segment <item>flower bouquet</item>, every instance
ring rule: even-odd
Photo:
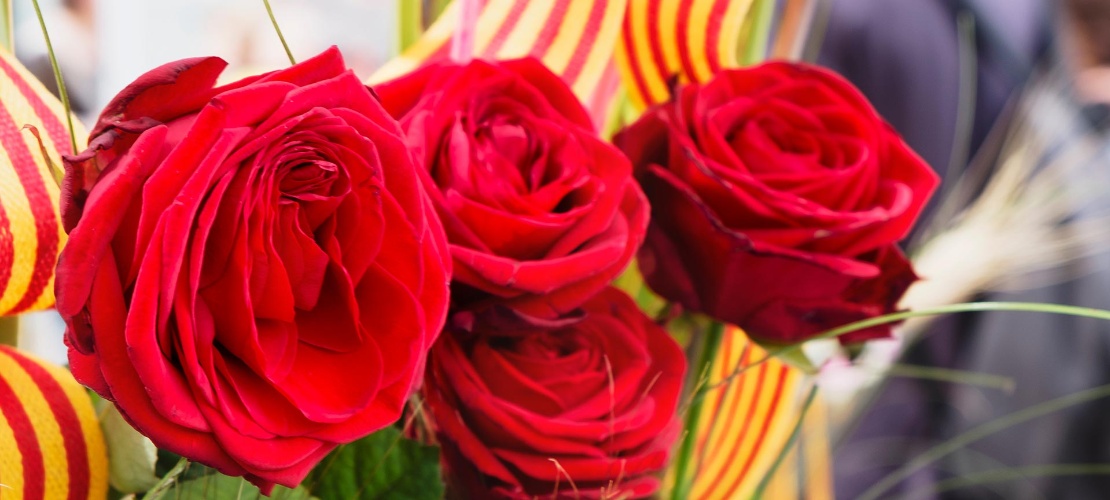
[[[237,498],[259,494],[288,498],[778,498],[830,496],[827,439],[813,375],[820,363],[800,349],[807,341],[836,339],[848,350],[891,334],[891,325],[909,316],[898,301],[918,277],[901,247],[939,180],[851,84],[831,71],[788,59],[799,52],[812,1],[457,0],[443,7],[434,2],[398,2],[405,50],[373,75],[355,75],[336,48],[299,60],[287,46],[291,66],[235,81],[220,79],[227,62],[211,56],[169,62],[139,77],[108,104],[87,135],[64,123],[70,116],[6,54],[2,54],[0,208],[0,314],[54,306],[66,323],[69,373],[6,346],[0,352],[0,492],[24,498]],[[73,380],[94,392],[95,408]]]

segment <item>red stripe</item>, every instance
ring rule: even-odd
[[[497,32],[491,40],[483,53],[484,57],[493,59],[515,27],[528,3],[526,0],[516,0],[505,19],[499,27]]]
[[[632,37],[632,25],[630,12],[626,12],[622,28],[622,37],[628,62],[628,66],[631,73],[635,91],[641,96],[647,107],[650,107],[654,102],[650,93],[642,72],[642,68],[637,58],[634,41]]]
[[[683,0],[680,5],[677,15],[677,22],[678,20],[676,39],[682,70],[684,74],[692,81],[695,75],[692,62],[690,58],[690,48],[688,42],[688,38],[690,14],[694,0]]]
[[[754,450],[759,450],[767,433],[772,420],[771,416],[773,416],[781,399],[783,387],[788,374],[788,368],[780,365],[779,370],[779,375],[771,405],[767,413],[767,418],[764,418],[761,428],[755,442]],[[754,461],[758,453],[752,453],[748,458],[743,467],[740,474],[735,478],[732,485],[728,491],[733,491],[739,487],[740,480],[747,474]]]
[[[51,140],[62,154],[71,154],[71,141],[67,128],[53,111],[47,105],[40,96],[3,57],[0,57],[0,67],[8,78],[12,80],[23,97],[31,106],[34,112],[42,122]]]
[[[703,412],[707,409],[712,409],[715,417],[710,423],[710,427],[707,432],[700,436],[697,440],[695,448],[699,457],[705,457],[706,450],[705,449],[706,443],[712,435],[716,423],[716,419],[720,414],[720,409],[725,398],[732,388],[729,384],[722,389],[717,391],[717,397],[715,402],[710,406],[707,405],[703,407]],[[726,335],[720,348],[719,352],[723,354],[723,359],[728,361],[734,335]],[[719,364],[719,371],[718,376],[722,378],[726,377],[731,370],[727,362],[720,362],[720,360],[713,360]],[[706,379],[706,384],[710,381]],[[697,376],[701,377],[701,373]]]
[[[586,102],[588,111],[594,120],[595,130],[601,130],[604,128],[612,100],[620,86],[621,80],[620,72],[614,61],[611,60],[606,63],[606,67],[594,90],[587,103]]]
[[[728,436],[734,424],[738,423],[740,419],[736,418],[737,408],[740,404],[743,398],[744,393],[743,374],[732,382],[736,384],[734,394],[730,399],[729,409],[726,415],[734,417],[728,419],[725,428],[722,432],[721,436]],[[734,446],[729,449],[729,455],[724,467],[719,470],[717,477],[710,484],[719,485],[723,478],[727,477],[727,472],[741,446],[744,430],[742,430],[740,436],[735,441],[728,443]],[[751,344],[746,342],[741,358],[739,362],[739,366],[747,366],[750,360],[750,355],[752,351]],[[723,446],[718,446],[714,451],[713,455],[716,456]],[[755,399],[752,404],[756,404],[759,400]],[[743,422],[749,422],[750,418],[743,420]],[[758,398],[758,392],[756,392],[756,398]]]
[[[13,238],[10,227],[10,221],[2,204],[0,204],[0,295],[2,297],[10,279],[14,257],[14,245]]]
[[[58,423],[62,436],[67,459],[67,469],[69,482],[68,499],[73,500],[88,499],[90,478],[90,465],[88,461],[87,448],[81,422],[69,398],[57,380],[42,367],[23,356],[13,352],[8,355],[27,373],[42,393],[49,405],[55,419]]]
[[[652,58],[656,66],[659,80],[665,82],[668,80],[673,71],[667,64],[663,51],[661,36],[659,36],[659,28],[663,27],[668,30],[671,26],[671,21],[667,19],[666,24],[660,17],[660,11],[662,0],[651,0],[649,4],[647,17],[648,21],[648,37],[652,54]]]
[[[29,500],[43,499],[45,495],[45,473],[42,453],[32,424],[27,413],[21,405],[13,389],[4,378],[0,376],[0,411],[6,419],[15,438],[17,447],[22,458],[23,478],[24,483],[23,500]]]
[[[568,10],[571,0],[557,0],[549,15],[548,20],[535,41],[529,53],[538,58],[542,59],[553,42],[563,22]]]
[[[739,453],[752,421],[758,407],[758,403],[764,384],[767,366],[766,362],[764,364],[759,365],[757,378],[753,395],[752,403],[747,413],[744,418],[740,432],[735,442],[731,443],[733,447],[729,450],[729,454],[726,463],[731,464],[735,463],[735,459]],[[759,451],[757,449],[753,449],[752,456]],[[725,491],[731,491],[735,488],[730,488]],[[727,469],[722,469],[722,473]],[[718,478],[717,482],[721,481]]]
[[[605,1],[597,0],[592,4],[590,13],[585,26],[582,37],[577,43],[575,50],[562,73],[563,79],[569,84],[577,79],[594,48],[595,42],[601,29],[602,23],[605,17],[605,11],[608,4],[612,2],[622,0],[609,0]]]
[[[716,0],[709,16],[706,39],[708,56],[711,71],[714,75],[721,69],[719,49],[719,41],[721,33],[723,16],[725,15],[730,0]]]
[[[54,203],[47,193],[44,181],[31,153],[21,135],[21,131],[6,108],[0,105],[0,146],[6,151],[29,201],[31,211],[35,221],[37,248],[34,267],[29,285],[21,299],[8,313],[17,313],[29,308],[42,294],[50,280],[56,260],[58,247],[58,229]]]

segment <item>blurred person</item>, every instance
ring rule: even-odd
[[[50,33],[53,47],[73,110],[86,122],[92,121],[98,110],[94,109],[97,88],[98,56],[95,32],[95,0],[63,0],[57,4],[44,6],[43,15]],[[54,94],[58,95],[57,86],[38,19],[33,15],[24,15],[15,30],[15,50],[17,58]]]
[[[1110,0],[1066,0],[1038,5],[1036,1],[879,1],[843,0],[834,4],[821,60],[835,67],[838,63],[917,149],[952,184],[961,170],[961,147],[987,165],[998,165],[1003,153],[986,140],[992,129],[1004,131],[1026,126],[1028,138],[1039,144],[1042,157],[1026,159],[1043,169],[1079,146],[1093,145],[1089,154],[1069,165],[1058,196],[1073,203],[1069,223],[1110,221],[1110,200],[1090,194],[1110,192],[1110,141],[1106,134],[1110,84]],[[936,322],[926,337],[903,356],[902,363],[945,367],[1004,376],[1016,382],[1013,393],[965,385],[900,378],[889,379],[838,449],[835,461],[838,497],[854,498],[893,470],[936,445],[982,424],[1047,401],[1110,382],[1110,324],[1104,321],[1034,313],[1002,312],[955,316]],[[917,472],[893,491],[917,498],[1105,498],[1110,495],[1110,479],[1096,475],[1022,477],[965,488],[937,491],[948,479],[1016,467],[1061,464],[1110,464],[1110,402],[1104,399],[1068,408],[988,436]],[[1036,282],[1022,290],[984,293],[976,299],[1056,303],[1110,309],[1110,255],[1103,240],[1088,239],[1086,246],[1045,270]],[[973,126],[964,146],[959,143],[959,84],[960,17],[971,14],[975,22],[976,95]],[[1020,90],[1020,98],[1010,109],[1004,104]]]

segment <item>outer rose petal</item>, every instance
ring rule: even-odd
[[[266,493],[277,483],[295,487],[329,450],[395,422],[422,372],[427,352],[446,318],[450,272],[446,239],[398,126],[346,66],[334,48],[290,68],[215,88],[215,81],[225,62],[214,58],[185,60],[158,68],[128,87],[102,115],[88,150],[68,158],[63,201],[71,244],[59,261],[57,289],[74,376],[116,404],[123,416],[158,446],[255,483]]]

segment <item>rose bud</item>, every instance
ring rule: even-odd
[[[140,77],[108,105],[92,132],[88,150],[67,159],[62,202],[64,224],[70,236],[57,268],[57,308],[66,321],[70,361],[76,378],[116,405],[124,417],[158,446],[234,476],[244,476],[267,493],[275,483],[295,487],[327,452],[394,422],[422,373],[426,353],[443,325],[448,298],[449,264],[443,231],[417,177],[418,171],[396,124],[333,48],[294,67],[216,87],[214,82],[227,63],[215,57],[172,62]]]
[[[683,352],[669,334],[642,313],[628,296],[614,288],[607,288],[585,303],[583,317],[549,328],[523,323],[518,329],[483,324],[484,315],[475,322],[460,321],[464,328],[450,328],[442,335],[431,353],[425,388],[426,401],[438,431],[450,485],[466,498],[644,498],[656,492],[660,482],[655,474],[663,469],[680,429],[676,409],[686,364]]]
[[[466,65],[437,64],[375,87],[385,107],[399,119],[413,149],[421,153],[429,174],[425,179],[447,233],[454,262],[453,303],[456,307],[476,309],[494,303],[510,307],[527,316],[551,319],[571,311],[604,287],[628,265],[642,241],[650,209],[631,175],[631,166],[619,150],[599,139],[584,108],[563,81],[534,59],[496,62],[474,61]]]
[[[751,68],[724,71],[707,83],[680,87],[673,102],[653,108],[613,141],[628,154],[653,208],[652,222],[638,263],[650,287],[669,300],[739,326],[756,339],[779,343],[795,343],[829,328],[893,311],[901,295],[916,278],[908,261],[895,243],[906,235],[937,184],[938,177],[881,118],[860,92],[839,76],[820,68],[776,61]],[[840,337],[847,342],[889,335],[889,327],[882,326]]]

